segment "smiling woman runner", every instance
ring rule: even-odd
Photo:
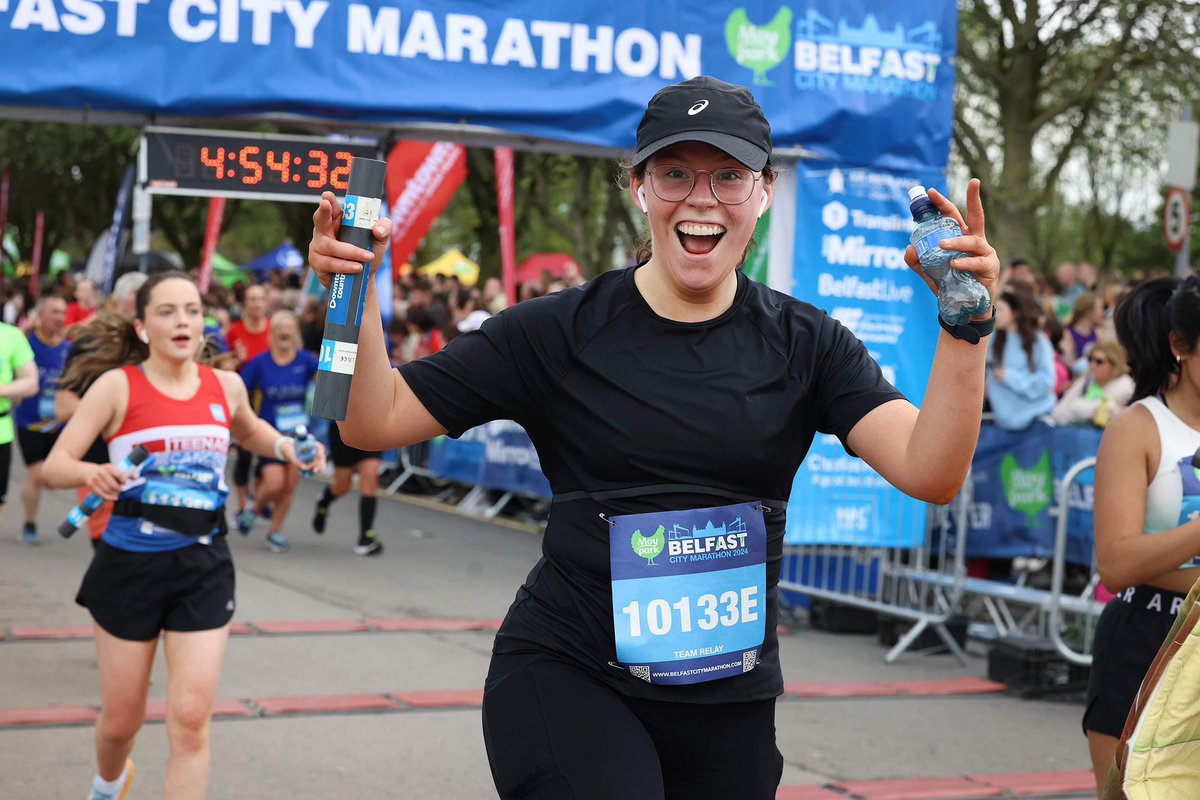
[[[95,734],[97,769],[91,800],[126,798],[133,775],[130,754],[144,718],[149,681],[159,634],[163,631],[168,674],[166,724],[169,752],[163,798],[204,798],[209,774],[209,728],[211,709],[234,610],[234,569],[225,536],[225,463],[231,437],[253,452],[296,464],[293,442],[253,414],[244,386],[236,374],[197,364],[194,359],[203,342],[204,311],[197,285],[183,272],[166,272],[147,280],[138,292],[135,321],[111,327],[112,335],[81,357],[74,368],[86,372],[109,367],[87,391],[44,464],[46,485],[63,488],[85,485],[115,506],[76,599],[92,614],[102,703]],[[116,463],[94,464],[81,459],[101,433],[107,442],[110,461],[119,462],[140,444],[151,453],[137,477],[128,481]],[[323,454],[319,450],[313,466],[323,467]]]
[[[774,729],[775,699],[784,688],[775,626],[786,500],[795,474],[816,432],[834,434],[892,483],[917,498],[943,503],[955,496],[969,467],[980,425],[986,348],[941,332],[924,408],[918,411],[890,385],[858,339],[820,309],[749,280],[740,271],[758,218],[770,205],[774,188],[769,124],[748,90],[702,76],[664,89],[651,100],[640,125],[630,178],[630,196],[648,216],[651,244],[638,266],[604,273],[584,285],[514,306],[451,342],[442,352],[390,371],[375,294],[368,293],[343,438],[354,447],[388,449],[498,419],[514,419],[529,431],[555,495],[541,558],[520,590],[497,636],[484,699],[484,732],[494,781],[502,798],[769,800],[783,769]],[[317,209],[309,261],[326,282],[334,272],[358,272],[368,254],[335,238],[341,216],[335,197],[326,193]],[[941,244],[972,254],[956,262],[993,291],[1000,265],[984,234],[978,181],[971,182],[964,235]],[[391,230],[386,219],[375,227],[377,264]],[[955,206],[935,191],[929,195],[942,212],[963,222]]]

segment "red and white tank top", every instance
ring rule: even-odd
[[[167,396],[154,387],[139,365],[123,367],[129,386],[129,403],[121,428],[108,440],[109,460],[117,464],[140,444],[151,453],[137,477],[125,483],[103,538],[109,545],[136,552],[160,552],[208,542],[220,527],[215,521],[222,517],[228,489],[224,478],[230,439],[230,411],[220,380],[213,369],[199,364],[200,389],[190,398],[182,400]],[[138,515],[119,513],[133,505],[142,511]],[[196,520],[204,521],[202,528],[197,529]]]

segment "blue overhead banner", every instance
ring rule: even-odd
[[[794,281],[793,295],[828,311],[862,341],[889,381],[918,406],[923,397],[940,331],[935,296],[903,260],[913,225],[908,208],[907,190],[914,185],[945,187],[941,172],[930,170],[901,173],[851,168],[827,163],[801,162],[797,167]],[[835,436],[818,435],[797,474],[790,499],[786,542],[790,544],[842,543],[860,545],[913,546],[924,536],[924,504],[898,492],[864,462],[847,454]]]
[[[787,3],[732,0],[699,3],[689,0],[618,4],[596,1],[552,5],[534,0],[366,0],[3,0],[0,4],[0,103],[15,106],[95,109],[136,113],[221,116],[286,113],[349,122],[434,122],[490,126],[517,133],[607,147],[630,148],[645,102],[661,86],[704,73],[751,87],[772,124],[775,146],[799,145],[844,163],[899,169],[945,165],[949,146],[957,15],[955,0],[813,0]]]

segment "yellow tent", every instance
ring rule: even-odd
[[[457,249],[451,249],[433,261],[419,268],[418,272],[425,275],[435,275],[439,274],[448,276],[456,275],[463,285],[472,286],[478,281],[480,266],[469,259]]]

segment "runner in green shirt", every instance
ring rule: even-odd
[[[33,353],[25,334],[15,327],[7,324],[0,323],[0,520],[2,520],[4,506],[6,502],[11,460],[12,443],[15,433],[13,417],[14,402],[38,393],[38,374]]]

